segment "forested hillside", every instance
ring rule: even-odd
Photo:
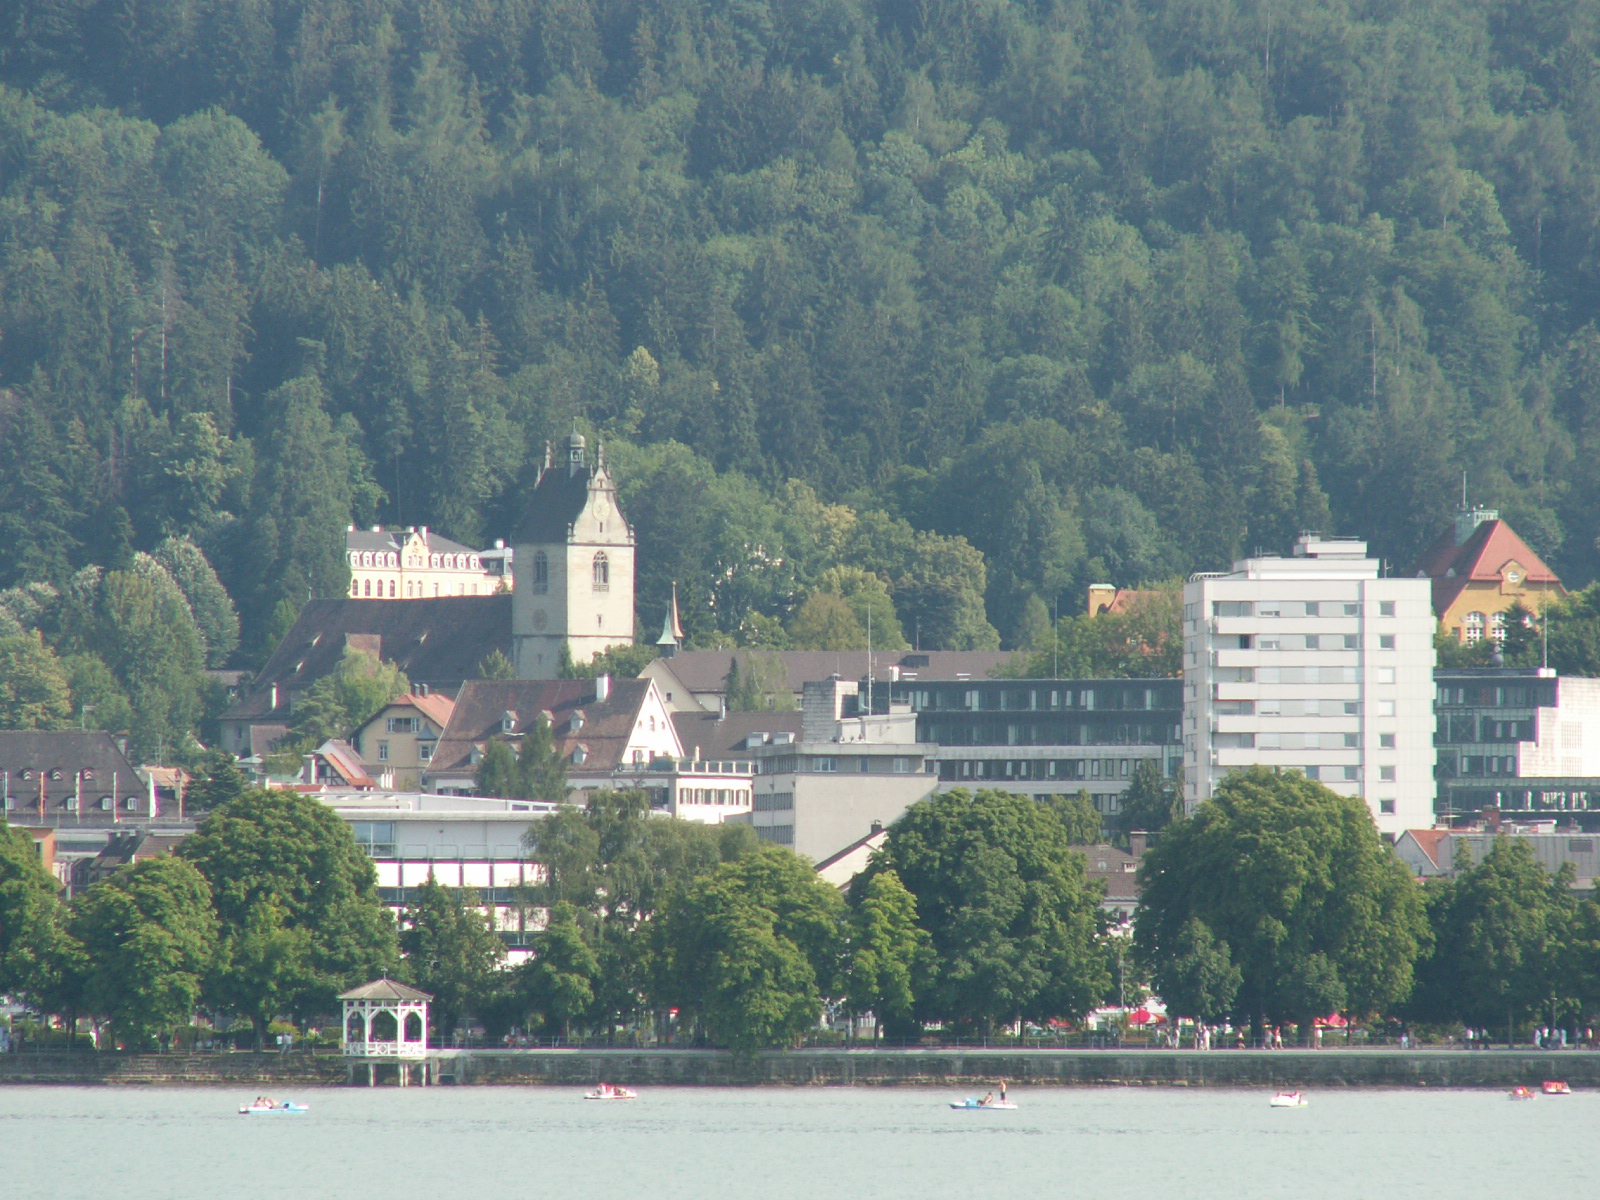
[[[473,0],[139,0],[0,0],[0,584],[67,584],[84,565],[137,574],[134,555],[185,537],[203,550],[241,612],[243,663],[306,595],[342,593],[345,523],[426,524],[472,544],[507,533],[546,440],[578,427],[607,441],[641,535],[641,615],[653,625],[676,578],[693,636],[772,640],[815,590],[852,601],[886,590],[905,637],[931,647],[1025,642],[1051,604],[1076,612],[1083,582],[1137,583],[1210,567],[1309,527],[1365,536],[1400,569],[1440,530],[1469,471],[1472,499],[1494,505],[1574,585],[1594,577],[1600,516],[1600,287],[1600,20],[1583,0],[1145,0]]]

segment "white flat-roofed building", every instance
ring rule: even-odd
[[[1365,798],[1380,831],[1394,835],[1432,822],[1434,785],[1434,626],[1429,579],[1384,577],[1362,541],[1301,535],[1290,557],[1259,557],[1236,562],[1233,572],[1192,576],[1184,590],[1184,757],[1186,802],[1191,811],[1232,771],[1257,764],[1301,771],[1336,791]]]
[[[530,801],[417,793],[377,792],[335,792],[315,795],[351,826],[357,842],[374,861],[380,898],[399,917],[414,897],[414,891],[432,875],[442,887],[472,889],[506,944],[509,964],[514,965],[528,956],[531,937],[543,924],[543,912],[528,906],[525,887],[539,881],[539,868],[527,861],[523,838],[534,822],[556,810],[554,805]]]

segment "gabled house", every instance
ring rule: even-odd
[[[654,683],[646,679],[614,681],[603,675],[595,680],[476,680],[465,683],[457,695],[452,715],[422,776],[425,791],[467,795],[475,793],[475,772],[489,742],[498,739],[517,747],[538,720],[549,721],[556,750],[565,763],[573,803],[583,803],[587,791],[630,785],[623,777],[650,767],[651,763],[679,759],[683,753],[667,709]]]
[[[129,821],[148,822],[161,813],[153,785],[106,732],[98,731],[32,731],[0,731],[0,798],[8,822],[33,826],[97,826]]]
[[[397,788],[412,789],[419,786],[421,774],[432,761],[436,747],[454,709],[454,701],[447,696],[431,692],[403,694],[381,709],[354,732],[351,743],[369,772],[377,775],[390,774]]]
[[[1432,579],[1433,609],[1441,627],[1461,642],[1472,643],[1485,637],[1503,639],[1505,612],[1520,602],[1528,610],[1537,614],[1547,599],[1559,599],[1566,594],[1560,579],[1493,509],[1465,507],[1457,513],[1455,525],[1437,541],[1424,558],[1416,574]]]

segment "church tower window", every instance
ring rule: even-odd
[[[546,594],[548,590],[548,574],[549,568],[547,554],[541,550],[534,555],[533,566],[532,591],[537,594]]]
[[[592,569],[593,590],[597,592],[609,591],[609,561],[604,551],[595,553]]]

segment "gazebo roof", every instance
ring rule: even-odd
[[[384,977],[365,984],[340,994],[337,998],[342,1001],[355,1001],[368,1000],[410,1002],[431,1002],[435,997],[420,990]]]

